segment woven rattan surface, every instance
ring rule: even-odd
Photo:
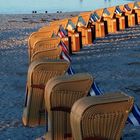
[[[33,54],[31,58],[31,62],[36,60],[39,59],[44,58],[55,59],[59,59],[62,51],[61,47],[54,47],[56,48],[51,48],[47,49],[47,48],[43,50],[37,51]]]
[[[32,49],[34,48],[34,44],[39,41],[46,38],[51,38],[53,33],[52,31],[48,31],[46,32],[34,32],[29,36],[28,41],[28,51],[29,57],[31,57]]]
[[[53,48],[58,47],[58,46],[61,41],[61,39],[59,38],[43,38],[45,39],[41,38],[43,39],[37,41],[34,45],[32,49],[30,49],[30,55],[32,58],[32,55],[36,52],[44,50]]]
[[[72,106],[75,101],[82,97],[87,95],[92,84],[93,80],[92,76],[86,73],[82,73],[84,74],[77,74],[69,76],[68,75],[66,76],[57,77],[50,80],[49,81],[46,86],[45,89],[45,104],[47,109],[50,122],[50,124],[49,131],[51,132],[50,137],[50,139],[57,140],[71,140],[72,138],[70,123],[70,111]]]
[[[27,89],[26,94],[25,105],[23,113],[23,124],[26,126],[36,126],[40,124],[44,124],[45,122],[45,118],[44,101],[44,91],[45,85],[48,81],[51,78],[56,76],[65,74],[65,73],[69,67],[69,62],[68,62],[64,60],[57,60],[43,59],[39,59],[37,60],[32,62],[29,67],[27,79]]]
[[[122,130],[124,127],[128,114],[131,109],[133,105],[133,98],[128,96],[123,93],[115,93],[111,94],[107,94],[99,96],[89,97],[85,97],[81,99],[80,99],[76,102],[75,103],[72,108],[70,117],[72,130],[72,133],[75,140],[83,140],[83,139],[91,137],[91,138],[98,137],[104,138],[108,140],[119,140],[121,136],[122,132]]]

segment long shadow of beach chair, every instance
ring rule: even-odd
[[[50,124],[48,128],[48,132],[46,135],[46,139],[58,140],[62,140],[67,139],[72,140],[71,130],[70,123],[70,111],[72,106],[75,101],[84,96],[88,96],[87,95],[90,89],[93,79],[91,75],[87,73],[79,73],[79,74],[63,76],[56,77],[51,79],[47,84],[45,88],[45,105],[47,109],[48,113],[48,122],[50,122]]]
[[[133,98],[124,94],[125,93],[115,93],[111,94],[106,94],[99,96],[85,97],[81,99],[74,103],[73,108],[72,106],[70,117],[72,132],[74,140],[93,140],[97,139],[102,140],[120,140],[121,135],[126,121],[129,113],[133,105]]]
[[[50,79],[53,77],[60,75],[62,75],[66,73],[68,69],[70,64],[67,61],[63,60],[55,60],[43,59],[39,59],[37,60],[32,62],[29,67],[27,81],[26,95],[25,100],[25,104],[22,118],[24,126],[29,126],[31,127],[43,124],[45,124],[45,116],[44,99],[44,91],[45,85],[48,81]]]
[[[47,49],[47,48],[43,50],[36,51],[32,56],[31,58],[31,62],[36,60],[39,59],[44,58],[55,59],[59,59],[62,52],[62,51],[61,47],[54,47],[56,48],[51,48]]]

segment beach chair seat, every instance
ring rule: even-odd
[[[36,60],[39,59],[43,58],[56,59],[60,59],[60,56],[62,52],[62,48],[58,47],[54,47],[56,48],[51,48],[47,49],[47,48],[43,50],[37,51],[33,54],[31,58],[31,62]]]
[[[128,113],[130,112],[133,105],[134,99],[131,97],[123,93],[116,92],[116,93],[111,94],[106,94],[98,96],[90,96],[82,98],[75,102],[71,109],[70,118],[72,133],[74,140],[95,140],[95,138],[97,138],[105,140],[120,140],[121,135],[125,124],[128,117]]]
[[[66,73],[68,69],[70,64],[67,61],[63,60],[57,60],[43,59],[39,59],[37,60],[32,62],[30,65],[28,70],[26,91],[25,100],[25,104],[23,112],[22,120],[24,125],[32,127],[45,124],[45,116],[44,99],[44,91],[45,85],[48,81],[50,79],[53,77],[60,75],[62,75]]]
[[[75,101],[84,96],[87,96],[93,81],[93,79],[91,75],[87,73],[81,73],[73,75],[68,75],[56,77],[51,79],[46,85],[45,90],[45,105],[47,109],[48,113],[48,122],[50,122],[50,126],[48,128],[48,132],[46,135],[46,139],[59,140],[72,140],[71,130],[70,123],[70,111],[72,106]]]

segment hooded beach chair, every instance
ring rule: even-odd
[[[75,16],[77,17],[72,17],[71,19],[73,23],[74,23],[76,27],[78,32],[81,32],[82,41],[82,45],[84,46],[87,45],[92,44],[92,31],[90,26],[89,28],[84,20],[85,19],[81,16]]]
[[[113,33],[117,32],[117,21],[115,17],[115,13],[114,10],[116,10],[112,7],[108,7],[110,8],[104,8],[103,13],[103,17],[104,21],[107,21],[107,25],[108,33]]]
[[[87,73],[80,73],[78,74],[72,75],[68,75],[56,77],[51,79],[46,85],[45,90],[45,105],[47,109],[48,113],[48,122],[50,122],[50,126],[48,128],[48,132],[46,135],[46,139],[53,140],[70,140],[74,139],[72,137],[70,123],[70,114],[71,108],[75,101],[87,95],[89,91],[93,81],[93,79],[91,75]]]
[[[123,93],[115,93],[113,94],[109,93],[111,94],[106,94],[98,96],[92,96],[84,97],[75,102],[71,109],[70,118],[72,133],[74,140],[120,140],[121,135],[125,124],[128,117],[128,113],[129,113],[133,105],[134,101],[132,97],[128,96]]]
[[[136,14],[135,15],[136,24],[140,24],[140,2],[136,2],[132,3],[128,3],[128,6],[135,12],[132,12]]]
[[[133,13],[133,10],[128,6],[128,4],[121,5],[119,6],[121,10],[123,11],[126,17],[126,27],[127,27],[127,24],[128,24],[128,27],[132,27],[135,26],[136,23],[135,23],[135,14]],[[127,23],[128,22],[128,23]]]
[[[83,12],[78,15],[81,16],[85,22],[86,23],[86,27],[89,29],[91,29],[92,33],[92,43],[95,39],[95,33],[96,35],[95,27],[96,26],[91,23],[91,13],[93,12],[89,11],[90,12]]]
[[[113,12],[114,10],[115,15],[114,15],[117,20],[118,25],[117,23],[117,29],[120,30],[124,30],[126,26],[125,23],[125,16],[123,12],[120,8],[119,6],[115,6],[113,7],[112,8]]]
[[[62,52],[62,48],[60,47],[54,47],[56,48],[52,48],[46,49],[48,48],[41,50],[37,51],[33,54],[31,58],[31,62],[36,60],[39,59],[43,58],[56,59],[60,59],[60,56]]]
[[[32,56],[35,52],[45,50],[43,49],[55,48],[61,41],[61,39],[59,38],[41,38],[39,39],[35,42],[33,46],[30,50],[30,60]]]
[[[28,72],[27,81],[25,102],[22,119],[24,125],[27,126],[32,127],[45,124],[46,122],[45,117],[44,98],[44,91],[46,83],[53,77],[62,75],[66,73],[70,65],[68,61],[64,60],[56,59],[58,60],[43,59],[39,59],[37,60],[32,62],[29,67]]]
[[[52,38],[55,37],[60,37],[62,41],[66,44],[67,47],[68,45],[70,55],[72,53],[71,46],[71,37],[68,36],[68,32],[64,29],[62,25],[55,24],[57,25],[48,25],[40,28],[39,31],[41,32],[45,32],[52,31],[53,32],[52,37]]]
[[[68,32],[68,36],[71,37],[71,48],[72,52],[76,52],[80,51],[80,49],[82,46],[81,40],[81,36],[80,36],[79,32],[76,31],[76,27],[70,19],[62,19],[64,20],[59,20],[51,22],[50,24],[51,26],[54,25],[60,25]]]
[[[97,9],[99,10],[92,11],[91,17],[91,21],[94,26],[95,24],[95,30],[96,34],[95,32],[97,38],[100,37],[98,38],[102,37],[106,37],[104,36],[108,33],[107,30],[107,25],[106,21],[103,21],[103,9]]]
[[[34,32],[29,36],[28,41],[28,48],[29,58],[31,58],[32,49],[33,49],[35,43],[40,40],[43,39],[47,38],[51,38],[53,34],[53,32],[52,31],[48,31],[46,32]]]

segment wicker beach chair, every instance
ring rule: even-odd
[[[25,100],[25,104],[22,118],[23,122],[24,125],[27,126],[33,127],[39,125],[45,124],[45,117],[44,98],[44,91],[45,85],[48,81],[51,78],[56,76],[65,74],[65,73],[69,67],[69,63],[67,61],[63,60],[55,60],[43,59],[39,59],[37,60],[32,62],[29,67],[28,71],[27,84],[26,96]]]
[[[82,98],[75,102],[71,110],[70,118],[72,131],[73,136],[74,140],[93,140],[97,139],[102,140],[120,140],[121,135],[126,121],[129,113],[133,105],[133,98],[124,94],[125,93],[116,93],[112,94],[106,94],[98,96],[86,97]]]
[[[70,111],[72,106],[75,101],[84,96],[88,96],[87,95],[90,89],[93,79],[91,75],[86,73],[79,73],[81,74],[70,75],[53,78],[48,82],[45,88],[45,105],[47,109],[48,113],[48,118],[49,118],[48,122],[50,122],[50,125],[48,129],[48,133],[46,135],[46,139],[57,140],[72,140],[71,130],[70,123]]]
[[[76,52],[80,51],[81,46],[82,48],[81,35],[80,36],[79,32],[76,31],[76,27],[73,22],[69,19],[62,19],[64,20],[59,20],[51,22],[50,24],[51,26],[56,25],[61,25],[67,32],[68,30],[68,36],[71,37],[71,48],[72,52]]]
[[[105,36],[108,32],[107,31],[107,26],[106,21],[103,20],[103,9],[97,9],[99,10],[92,11],[91,17],[91,21],[94,26],[95,26],[96,38],[105,37]]]
[[[124,12],[126,19],[125,23],[126,21],[126,27],[131,27],[135,26],[136,22],[135,21],[135,14],[134,14],[132,9],[127,5],[129,4],[124,4],[126,5],[121,5],[119,6],[122,11]]]
[[[28,41],[28,50],[29,58],[31,58],[31,53],[35,43],[40,40],[47,38],[51,38],[53,34],[53,32],[52,31],[48,31],[46,32],[34,32],[29,36]]]
[[[80,16],[81,16],[85,22],[86,24],[85,26],[87,29],[91,29],[92,35],[92,43],[94,41],[96,36],[95,25],[94,26],[91,22],[91,16],[92,12],[91,11],[89,12],[84,12],[80,13],[79,17]],[[79,27],[79,29],[80,29],[80,28]]]
[[[91,27],[87,27],[86,25],[87,25],[82,16],[75,16],[77,17],[72,17],[71,19],[73,23],[74,23],[77,28],[77,31],[80,32],[81,32],[82,41],[82,45],[84,46],[87,45],[92,44],[92,32]]]
[[[133,11],[134,14],[135,12],[135,16],[136,24],[140,24],[140,2],[136,2],[132,3],[128,3],[128,5]]]
[[[116,10],[112,7],[108,7],[110,8],[104,8],[103,13],[103,18],[106,22],[107,20],[107,25],[108,33],[113,33],[117,32],[117,19],[115,18],[115,14],[114,10]]]
[[[55,48],[56,48],[61,41],[61,39],[59,38],[43,38],[45,39],[41,38],[43,39],[37,40],[34,44],[34,45],[30,50],[30,57],[32,57],[32,55],[36,52],[48,49]]]
[[[125,15],[124,15],[122,10],[121,10],[119,6],[115,6],[113,7],[112,8],[113,12],[114,10],[115,15],[114,15],[117,21],[117,29],[120,30],[124,30],[126,28],[125,23]],[[109,8],[107,9],[110,10]],[[110,11],[110,12],[111,12],[112,11]]]
[[[47,48],[43,50],[39,51],[37,51],[33,54],[31,58],[31,62],[36,60],[39,59],[44,58],[55,59],[59,59],[62,52],[62,48],[60,47],[54,47],[56,48],[51,48],[47,49]]]

